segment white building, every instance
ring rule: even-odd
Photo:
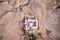
[[[25,30],[28,31],[29,29],[29,32],[33,32],[37,31],[38,27],[38,22],[37,18],[25,18],[25,23],[24,21],[25,26]]]

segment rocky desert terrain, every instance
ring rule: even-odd
[[[42,34],[37,34],[36,37],[37,37],[36,40],[60,40],[60,0],[0,0],[0,40],[30,40],[27,38],[30,38],[26,35],[24,35],[23,30],[22,32],[21,27],[24,27],[22,25],[22,21],[24,17],[37,17],[38,19],[39,32]],[[34,39],[29,39],[32,40]],[[28,37],[25,37],[26,36]]]

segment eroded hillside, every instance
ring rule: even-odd
[[[23,26],[22,22],[25,16],[26,17],[27,17],[31,19],[32,18],[36,17],[38,21],[36,22],[38,22],[38,26],[39,28],[37,29],[40,29],[36,31],[40,33],[36,34],[36,35],[37,38],[35,39],[40,40],[60,40],[60,0],[0,0],[0,40],[29,40],[29,38],[26,34],[25,36],[24,33],[21,29],[23,27],[22,24]],[[33,40],[32,38],[31,40]],[[35,36],[35,33],[34,34]]]

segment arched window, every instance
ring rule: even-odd
[[[4,0],[0,0],[0,5],[3,1]]]
[[[60,5],[56,7],[56,9],[60,9]]]

